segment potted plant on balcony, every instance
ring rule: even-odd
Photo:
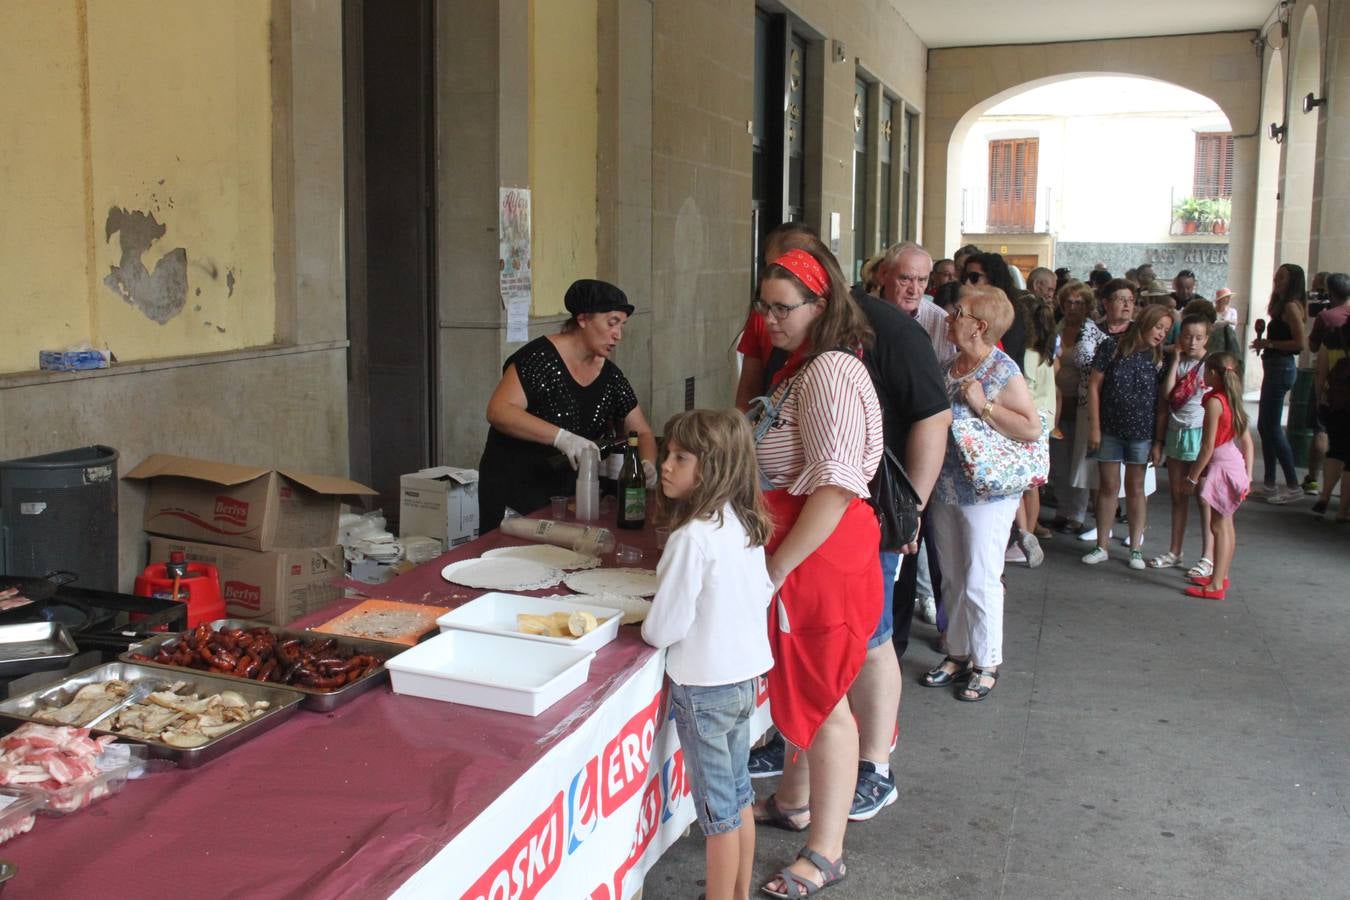
[[[1200,201],[1193,197],[1187,197],[1175,203],[1173,209],[1173,218],[1181,223],[1183,234],[1194,234],[1198,229],[1201,220],[1204,214]]]
[[[1206,218],[1211,224],[1211,232],[1216,235],[1227,234],[1227,223],[1231,217],[1231,200],[1226,198],[1214,198],[1203,201],[1206,206]]]

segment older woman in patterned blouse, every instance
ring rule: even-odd
[[[948,607],[948,656],[921,679],[924,687],[957,686],[957,700],[982,701],[995,686],[1002,658],[1004,552],[1022,491],[1006,496],[982,496],[964,470],[954,438],[949,438],[946,457],[927,511],[938,537],[935,545],[943,577],[943,598]],[[989,286],[964,286],[949,318],[948,331],[959,352],[948,368],[946,380],[954,421],[978,417],[989,428],[1016,441],[1033,441],[1041,435],[1040,419],[1026,382],[1011,358],[996,346],[1015,318],[1013,305],[1002,290]]]

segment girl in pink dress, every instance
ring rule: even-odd
[[[1215,353],[1207,358],[1205,365],[1205,383],[1209,390],[1204,399],[1204,421],[1201,448],[1187,475],[1185,489],[1188,495],[1198,492],[1201,498],[1212,510],[1210,527],[1214,540],[1214,567],[1212,576],[1191,578],[1194,586],[1185,589],[1185,595],[1209,599],[1224,599],[1230,583],[1228,577],[1235,550],[1236,540],[1233,516],[1250,489],[1254,460],[1254,445],[1248,429],[1248,420],[1242,405],[1242,388],[1237,359],[1229,353]]]

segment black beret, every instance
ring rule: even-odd
[[[621,289],[610,283],[593,279],[578,279],[572,283],[566,292],[564,302],[566,309],[574,316],[582,314],[621,311],[631,316],[635,309]]]

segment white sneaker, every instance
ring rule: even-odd
[[[1097,530],[1095,526],[1078,534],[1077,536],[1080,541],[1091,543],[1095,543],[1097,538]],[[1110,533],[1108,533],[1108,539],[1111,537]]]
[[[1123,546],[1127,548],[1143,550],[1142,549],[1144,542],[1142,536],[1137,548],[1132,548],[1130,535],[1127,533],[1120,541]]]
[[[1018,542],[1022,549],[1029,568],[1036,568],[1044,562],[1045,556],[1038,540],[1033,533],[1023,531],[1019,533]]]
[[[1008,547],[1005,551],[1005,562],[1027,562],[1027,557],[1020,547],[1015,544]]]
[[[1267,496],[1267,502],[1274,505],[1284,505],[1303,498],[1304,494],[1300,487],[1285,487],[1278,488],[1272,493]]]
[[[935,598],[930,596],[919,597],[917,606],[921,620],[928,624],[936,624],[937,613]]]
[[[1094,547],[1090,552],[1082,557],[1081,560],[1084,564],[1095,565],[1108,560],[1110,558],[1108,552],[1100,547]]]
[[[1146,568],[1146,564],[1143,558],[1142,550],[1135,549],[1131,551],[1130,559],[1128,564],[1131,569],[1142,570]]]

